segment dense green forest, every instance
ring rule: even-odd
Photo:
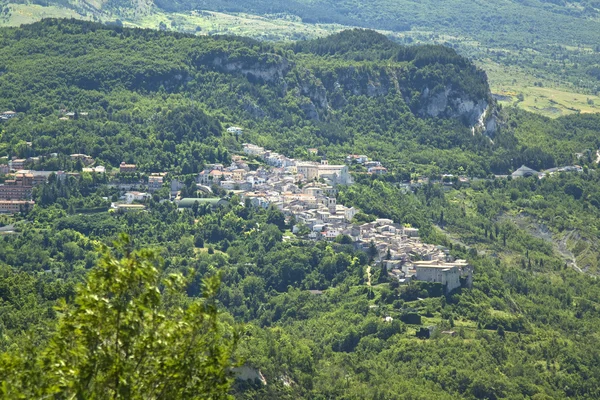
[[[75,287],[98,261],[97,244],[112,240],[121,230],[129,233],[135,247],[154,247],[163,260],[159,275],[183,274],[186,295],[193,299],[203,293],[201,278],[220,272],[223,281],[217,299],[230,321],[247,324],[235,357],[260,370],[269,384],[237,382],[232,391],[241,398],[371,398],[528,398],[597,397],[597,304],[600,298],[596,280],[569,267],[550,242],[540,238],[513,220],[523,213],[553,223],[549,228],[558,234],[562,230],[578,230],[582,236],[597,234],[587,221],[598,221],[596,171],[579,178],[569,174],[538,181],[534,178],[511,181],[486,182],[448,192],[438,185],[427,186],[410,195],[379,179],[362,181],[340,193],[340,200],[363,207],[365,212],[405,221],[421,227],[423,238],[451,247],[454,255],[467,258],[476,266],[475,287],[446,297],[428,293],[427,287],[399,287],[384,281],[369,291],[365,283],[367,255],[341,243],[281,242],[286,226],[281,212],[236,206],[213,211],[208,208],[179,212],[170,203],[150,204],[150,213],[70,215],[58,204],[40,206],[21,221],[18,235],[7,236],[0,242],[2,270],[2,348],[7,352],[3,380],[18,380],[26,361],[19,358],[19,350],[29,343],[44,343],[53,337],[54,305],[62,297],[69,303],[78,297]],[[438,333],[426,342],[414,337],[418,325],[457,330],[457,338],[445,338]],[[155,305],[158,309],[189,301],[185,297]],[[383,316],[393,316],[394,324],[383,322]],[[322,295],[312,294],[305,289],[324,290]],[[67,184],[81,190],[75,179]],[[46,378],[44,385],[53,385],[52,378]],[[9,399],[15,392],[7,391],[4,396]],[[584,196],[573,188],[580,187]]]
[[[360,207],[359,221],[382,217],[419,228],[422,240],[446,247],[454,257],[467,259],[475,268],[474,285],[443,296],[439,287],[416,281],[406,287],[389,280],[368,254],[346,243],[345,237],[315,243],[296,237],[278,208],[253,208],[231,193],[219,193],[230,201],[222,207],[199,206],[183,210],[167,200],[167,187],[152,195],[144,212],[107,212],[110,201],[122,193],[110,184],[115,176],[82,173],[80,178],[52,179],[33,190],[34,209],[0,219],[14,231],[0,237],[0,398],[42,398],[50,396],[145,398],[222,398],[227,393],[239,399],[290,398],[523,399],[596,398],[600,397],[598,257],[600,186],[596,160],[600,115],[576,115],[552,120],[514,109],[499,109],[490,97],[485,74],[451,49],[435,46],[403,47],[374,32],[355,30],[319,40],[294,44],[268,44],[235,37],[197,37],[175,33],[126,29],[79,21],[49,20],[27,27],[0,30],[0,110],[16,109],[18,116],[1,124],[0,155],[42,158],[31,168],[77,170],[82,168],[65,155],[85,152],[110,169],[123,161],[137,163],[141,173],[168,171],[193,189],[195,175],[207,163],[228,162],[247,140],[294,156],[308,158],[307,146],[337,162],[350,153],[364,153],[383,162],[391,172],[375,178],[354,167],[356,184],[339,191],[338,203]],[[492,131],[472,130],[471,117],[450,105],[435,117],[423,113],[431,104],[423,92],[444,93],[450,88],[449,98],[485,103],[499,127]],[[542,178],[503,179],[492,176],[511,172],[523,164],[539,169],[578,163],[584,172],[565,172]],[[246,365],[265,380],[235,381],[229,367]],[[245,128],[242,136],[233,136],[225,131],[232,124]],[[433,326],[430,339],[416,338],[417,331]],[[405,188],[408,179],[426,181],[412,191]]]
[[[84,2],[69,0],[50,0],[38,2],[8,1],[0,2],[0,23],[15,20],[11,23],[31,22],[48,15],[77,16],[81,18],[133,24],[139,26],[199,33],[199,16],[211,16],[210,11],[225,12],[228,18],[219,13],[219,22],[209,23],[210,18],[202,22],[209,34],[217,34],[236,27],[239,22],[230,22],[238,13],[274,19],[285,25],[286,20],[301,21],[303,29],[289,28],[289,36],[297,39],[318,36],[319,24],[328,24],[332,27],[360,27],[383,30],[400,42],[447,43],[485,67],[491,64],[512,68],[516,67],[534,82],[513,82],[513,86],[527,87],[536,83],[587,94],[599,93],[600,85],[598,79],[598,52],[600,4],[595,0],[533,0],[527,1],[505,0],[492,3],[454,0],[441,3],[430,0],[417,2],[397,0],[362,1],[317,0],[274,1],[252,0],[243,2],[227,0],[208,1],[190,0],[164,1],[145,1],[116,0],[97,2]],[[281,32],[269,32],[269,27],[258,24],[254,30],[251,26],[243,29],[243,33],[250,36],[270,40],[280,37]],[[506,71],[496,76],[500,80],[511,80]]]

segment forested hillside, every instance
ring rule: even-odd
[[[597,1],[557,1],[535,0],[526,2],[511,0],[490,3],[454,0],[441,3],[429,0],[420,2],[383,0],[372,2],[328,0],[265,1],[253,0],[243,2],[226,0],[210,1],[189,0],[173,1],[141,1],[117,0],[90,2],[49,0],[39,4],[7,1],[0,12],[0,23],[15,25],[30,23],[45,17],[73,17],[115,22],[156,29],[180,31],[204,35],[228,32],[269,40],[286,38],[295,40],[321,36],[328,31],[338,31],[348,27],[362,27],[382,30],[400,42],[441,43],[450,44],[494,74],[494,89],[515,100],[518,93],[537,98],[546,105],[525,103],[521,106],[539,113],[556,116],[578,110],[594,109],[593,104],[586,104],[586,97],[575,99],[566,94],[570,92],[591,96],[598,93],[598,42],[600,38],[599,7]],[[540,84],[558,91],[549,93],[538,89]],[[555,104],[547,101],[561,99]]]
[[[0,398],[94,397],[99,398],[223,398],[227,392],[238,399],[398,399],[595,399],[600,397],[598,253],[600,224],[599,146],[600,114],[576,115],[552,119],[497,105],[491,96],[485,73],[451,49],[439,46],[402,46],[372,31],[350,30],[326,38],[295,43],[267,43],[231,36],[198,37],[180,33],[133,29],[72,20],[46,20],[26,27],[0,29],[0,111],[16,110],[0,122],[0,165],[22,157],[26,168],[55,172],[30,192],[36,204],[0,219]],[[276,206],[259,207],[213,181],[210,190],[197,185],[198,174],[207,164],[222,163],[226,169],[234,157],[243,157],[249,169],[270,168],[260,159],[240,152],[245,141],[301,159],[344,163],[347,154],[364,154],[383,163],[388,172],[377,176],[358,164],[349,165],[355,184],[337,188],[336,203],[360,208],[351,223],[356,226],[384,217],[407,229],[418,228],[419,239],[453,258],[466,259],[474,268],[473,282],[446,293],[441,283],[392,279],[373,245],[363,251],[346,235],[314,241]],[[127,211],[112,209],[129,191],[149,189],[150,172],[168,179],[143,201],[134,200]],[[541,179],[503,177],[525,164],[537,170],[573,165]],[[89,156],[107,172],[84,172],[79,152]],[[181,197],[192,197],[193,207],[177,208]],[[122,161],[136,165],[137,172],[120,171]],[[168,181],[176,181],[173,197]]]
[[[506,172],[527,162],[538,168],[556,167],[556,162],[570,162],[573,154],[591,146],[590,139],[575,141],[571,148],[547,147],[534,140],[517,140],[512,129],[497,129],[500,117],[491,98],[484,73],[450,49],[437,46],[403,47],[369,31],[349,31],[320,40],[293,45],[275,45],[231,37],[197,37],[146,30],[125,29],[84,22],[49,20],[32,26],[2,30],[0,107],[22,113],[20,118],[3,124],[2,153],[20,157],[59,152],[88,154],[113,167],[122,161],[137,162],[149,173],[171,168],[184,173],[198,172],[204,162],[227,161],[225,146],[236,146],[235,138],[224,134],[226,124],[242,125],[246,130],[243,139],[278,150],[292,149],[292,155],[303,155],[307,147],[319,147],[333,161],[351,152],[367,152],[398,169],[436,173],[466,171],[474,177]],[[69,122],[59,119],[61,109],[88,114]]]
[[[198,9],[231,12],[243,12],[261,15],[297,15],[306,23],[331,23],[385,30],[400,40],[449,43],[460,49],[461,53],[477,60],[481,65],[492,66],[496,63],[523,73],[518,79],[536,80],[529,82],[509,82],[515,77],[505,76],[506,72],[498,73],[498,87],[504,90],[509,87],[520,89],[541,82],[548,86],[590,94],[598,94],[600,86],[597,76],[600,33],[600,4],[596,1],[554,1],[536,0],[524,2],[515,0],[507,0],[492,2],[476,2],[461,0],[439,2],[434,0],[414,1],[383,0],[366,2],[360,1],[321,0],[271,1],[254,0],[243,2],[224,0],[205,2],[194,0],[154,2],[158,7],[170,11],[178,11]],[[544,94],[533,92],[542,99]]]
[[[453,169],[456,157],[446,153],[451,149],[474,157],[492,153],[483,125],[473,137],[471,130],[484,114],[493,117],[494,104],[490,97],[485,75],[451,50],[437,46],[408,48],[394,44],[381,35],[358,31],[344,33],[305,47],[279,46],[231,37],[202,38],[154,31],[110,28],[98,24],[50,20],[20,29],[2,30],[2,66],[0,107],[22,113],[22,117],[5,125],[2,139],[4,151],[17,156],[58,152],[87,153],[111,165],[134,160],[150,172],[173,168],[196,173],[202,161],[225,161],[226,156],[219,145],[233,138],[222,136],[224,123],[242,124],[248,131],[244,138],[279,149],[288,148],[300,155],[308,147],[328,146],[333,150],[326,152],[332,159],[353,148],[363,152],[369,147],[386,159],[397,158],[401,142],[404,154],[434,153],[444,168]],[[366,52],[357,57],[351,43],[362,39],[381,42],[388,47],[387,52],[370,58]],[[62,108],[89,114],[74,121],[61,121],[58,112]],[[341,55],[321,54],[323,48],[339,46]],[[491,167],[485,166],[476,172],[483,175]],[[388,146],[389,140],[396,142],[395,151]]]

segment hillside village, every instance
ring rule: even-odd
[[[369,159],[366,155],[349,154],[345,164],[329,164],[326,159],[316,162],[295,159],[250,143],[244,143],[241,153],[233,155],[231,165],[211,164],[196,176],[196,188],[203,198],[181,197],[183,183],[171,178],[171,201],[177,204],[179,209],[192,208],[196,204],[220,205],[228,202],[212,192],[215,186],[222,191],[238,195],[243,204],[264,208],[275,207],[284,214],[289,224],[293,226],[292,233],[307,240],[332,241],[342,237],[357,248],[368,253],[375,262],[385,265],[390,277],[403,284],[412,279],[441,283],[449,292],[461,286],[461,277],[466,285],[471,285],[473,269],[463,260],[454,260],[446,248],[424,243],[419,239],[419,230],[385,218],[358,225],[353,217],[361,210],[336,203],[338,185],[351,185],[353,181],[348,167],[353,164],[360,164],[368,174],[382,175],[388,172],[381,162]],[[81,166],[81,172],[45,171],[25,169],[39,161],[39,157],[9,160],[7,164],[0,164],[0,175],[7,177],[0,186],[0,213],[9,214],[23,213],[33,209],[35,203],[31,200],[33,188],[49,181],[51,175],[61,182],[70,177],[80,179],[81,173],[106,174],[106,169],[87,154],[71,154],[69,158]],[[141,182],[136,164],[123,162],[112,173],[114,179],[107,186],[119,188],[124,194],[116,201],[107,201],[112,209],[119,212],[144,211],[152,194],[166,186],[168,173],[153,173]],[[558,172],[582,172],[582,168],[576,165],[539,172],[523,166],[512,173],[511,178],[536,176],[540,179]],[[409,190],[427,183],[425,179],[403,185]],[[452,185],[453,175],[442,175],[442,182],[445,186]],[[237,126],[227,131],[239,136],[243,130]],[[308,149],[309,155],[318,156],[318,149]],[[469,178],[457,177],[462,184],[469,184]],[[13,118],[15,113],[3,113],[3,118]],[[126,176],[133,177],[133,182],[119,179]],[[55,152],[46,157],[59,157]]]
[[[243,151],[245,156],[259,159],[267,165],[252,171],[244,157],[237,155],[233,157],[231,166],[227,167],[220,164],[210,165],[198,175],[198,185],[205,186],[217,183],[224,189],[234,191],[245,204],[266,208],[277,207],[293,225],[293,234],[313,240],[333,240],[342,235],[350,239],[354,246],[368,253],[377,261],[385,264],[390,276],[402,283],[412,279],[441,283],[448,292],[461,286],[460,277],[465,278],[467,286],[471,284],[472,268],[463,260],[453,260],[447,248],[423,243],[419,238],[418,229],[396,223],[388,219],[377,219],[372,222],[361,224],[354,223],[354,217],[361,210],[336,203],[337,186],[353,184],[348,165],[333,165],[324,160],[319,163],[292,159],[252,144],[244,144]],[[380,174],[387,170],[378,161],[370,161],[365,155],[348,155],[347,162],[361,162],[372,174]],[[197,200],[193,199],[179,199],[180,207],[189,207]]]
[[[386,219],[377,219],[372,222],[357,224],[353,217],[361,210],[336,203],[338,185],[351,185],[353,181],[349,169],[349,165],[360,164],[367,174],[382,175],[389,173],[379,161],[369,159],[366,155],[348,154],[345,164],[330,164],[325,158],[318,162],[298,160],[250,143],[244,143],[241,153],[232,156],[231,165],[211,164],[199,173],[196,180],[198,192],[202,192],[205,198],[181,197],[183,184],[176,179],[171,180],[171,199],[180,209],[191,208],[198,204],[216,206],[226,202],[212,193],[215,186],[226,192],[237,194],[244,204],[262,208],[275,207],[284,214],[288,223],[293,226],[292,233],[307,240],[332,241],[342,237],[356,248],[367,252],[375,262],[385,265],[390,277],[403,284],[412,279],[441,283],[448,292],[460,287],[462,277],[466,285],[471,285],[473,269],[463,260],[454,260],[445,248],[424,243],[420,240],[418,229]],[[25,168],[39,161],[39,156],[25,159],[14,158],[0,165],[0,174],[8,177],[0,187],[0,213],[16,214],[32,210],[35,204],[31,199],[33,188],[47,182],[52,174],[61,182],[70,177],[80,178],[80,172],[38,171]],[[117,180],[108,184],[125,192],[118,201],[111,202],[111,209],[122,212],[146,210],[146,202],[167,183],[167,173],[156,173],[148,176],[143,185]],[[81,173],[106,174],[106,169],[87,154],[71,154],[69,158],[80,165]],[[534,176],[541,178],[562,171],[582,172],[582,168],[576,165],[539,172],[523,166],[512,173],[511,178]],[[138,176],[138,170],[135,164],[123,162],[112,173],[121,176]],[[441,183],[450,187],[455,179],[469,185],[469,178],[443,175]],[[228,129],[228,133],[238,136],[243,133],[243,128],[233,126]],[[426,179],[404,185],[409,190],[426,183]],[[3,120],[13,119],[18,114],[11,111],[0,114]],[[312,148],[307,150],[310,156],[318,156],[318,149]],[[134,190],[142,187],[147,188],[147,192]],[[48,157],[57,157],[56,152]],[[503,179],[509,176],[496,176]]]
[[[314,241],[332,241],[342,235],[357,248],[368,252],[374,261],[386,266],[390,277],[403,284],[413,279],[442,283],[449,292],[460,286],[460,278],[464,277],[469,285],[472,278],[472,270],[463,260],[453,260],[446,248],[423,243],[420,239],[418,229],[400,224],[388,219],[377,219],[372,222],[360,224],[353,223],[355,216],[360,210],[337,203],[336,197],[338,185],[351,185],[353,181],[349,171],[349,164],[356,163],[363,165],[370,174],[384,174],[388,171],[378,161],[374,161],[363,155],[347,155],[346,164],[335,165],[323,160],[319,163],[293,159],[247,142],[241,154],[233,155],[231,165],[210,164],[196,177],[197,189],[209,198],[180,198],[182,183],[175,179],[171,179],[171,199],[180,209],[191,208],[200,203],[216,206],[227,201],[214,196],[212,188],[216,186],[224,191],[236,193],[244,204],[262,208],[275,207],[283,213],[297,236]],[[8,177],[0,187],[0,213],[17,214],[33,209],[35,203],[31,200],[33,188],[49,181],[51,175],[62,181],[71,177],[78,179],[82,176],[80,172],[48,171],[23,169],[39,160],[35,157],[28,159],[12,159],[6,164],[0,165],[0,174]],[[122,212],[146,210],[146,201],[166,183],[166,173],[150,174],[145,185],[147,192],[136,191],[141,185],[118,181],[108,184],[125,192],[120,199],[112,202],[112,209]],[[84,154],[72,154],[68,158],[81,164],[81,173],[106,174],[106,169],[100,165],[96,166],[93,158]],[[127,176],[137,173],[137,165],[123,162],[113,174]],[[249,165],[248,160],[259,161],[258,167],[253,170]],[[316,149],[309,149],[311,153],[316,154]]]

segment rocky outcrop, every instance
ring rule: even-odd
[[[458,89],[451,83],[427,81],[428,86],[415,88],[415,83],[407,75],[407,71],[399,67],[358,67],[354,66],[338,67],[334,71],[324,68],[304,68],[296,66],[284,57],[274,54],[264,54],[259,57],[239,57],[234,59],[224,55],[215,56],[212,60],[212,66],[224,72],[241,74],[251,81],[263,82],[276,85],[283,98],[288,92],[299,98],[298,105],[308,119],[321,120],[332,110],[343,108],[351,96],[363,96],[374,97],[385,96],[394,92],[402,95],[413,113],[423,118],[446,118],[457,119],[473,128],[474,132],[484,133],[493,136],[498,127],[498,120],[494,101],[491,95],[473,98],[464,90]],[[265,117],[263,112],[250,105],[246,105],[247,111],[257,118]]]
[[[459,119],[472,128],[476,132],[492,135],[496,132],[498,125],[497,113],[494,100],[490,101],[487,98],[473,99],[461,92],[453,90],[450,86],[446,86],[443,90],[439,90],[434,95],[427,86],[422,93],[419,106],[413,109],[419,116],[424,117],[449,118]]]
[[[309,70],[304,70],[301,78],[299,81],[299,93],[304,96],[308,97],[317,109],[325,110],[329,108],[328,94],[326,89],[321,80],[314,75]]]
[[[248,365],[244,365],[239,367],[234,368],[233,371],[235,373],[236,379],[244,381],[249,381],[258,383],[261,385],[266,386],[267,382],[261,371]]]
[[[432,94],[429,88],[425,88],[421,96],[421,103],[419,107],[416,111],[420,116],[427,117],[462,118],[470,125],[474,126],[479,123],[480,117],[484,114],[488,107],[488,102],[484,99],[479,99],[476,101],[464,96],[460,93],[455,92],[449,87],[445,87],[443,91],[439,91],[435,94]]]
[[[275,54],[263,54],[258,59],[254,58],[237,58],[231,59],[225,55],[214,57],[212,63],[214,67],[224,72],[233,73],[240,73],[250,80],[261,80],[270,83],[278,82],[284,78],[290,68],[290,62],[285,58]]]

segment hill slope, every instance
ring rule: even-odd
[[[108,1],[50,0],[39,3],[0,1],[0,25],[16,26],[51,17],[70,17],[104,21],[122,21],[125,25],[200,34],[239,34],[263,40],[301,40],[322,36],[350,27],[365,27],[380,30],[401,43],[433,43],[451,45],[488,72],[494,92],[501,95],[502,101],[534,112],[553,117],[580,112],[598,112],[600,86],[598,57],[600,34],[597,1],[554,1],[534,0],[525,2],[509,0],[489,3],[454,0],[441,3],[430,0],[420,2],[383,0],[370,2],[324,0],[312,1],[299,0],[290,2],[253,0],[246,2],[220,0],[208,2],[196,0],[168,1],[151,1],[112,0]]]
[[[452,50],[438,46],[405,48],[373,32],[353,31],[297,46],[276,46],[247,39],[228,37],[197,37],[179,34],[124,29],[85,22],[47,20],[21,29],[0,30],[1,49],[0,108],[20,111],[23,117],[6,125],[2,150],[14,154],[26,152],[51,153],[60,150],[87,153],[116,165],[123,159],[135,159],[162,169],[181,166],[184,159],[193,164],[190,146],[175,149],[180,143],[221,136],[217,122],[241,124],[247,129],[247,139],[266,144],[276,149],[291,148],[300,154],[308,147],[327,146],[327,156],[340,159],[353,148],[365,152],[368,146],[383,159],[392,160],[401,152],[421,163],[420,159],[435,157],[444,170],[478,164],[483,154],[492,154],[487,137],[472,134],[472,127],[483,130],[487,121],[495,118],[486,75]],[[59,108],[90,112],[89,118],[67,123],[58,119]],[[186,118],[219,120],[205,123],[199,132],[184,126]],[[353,46],[355,42],[378,43],[382,51],[367,53]],[[119,140],[117,131],[130,142],[130,146],[115,147],[111,143]],[[33,141],[32,148],[19,150],[19,141]],[[166,124],[176,135],[170,138],[164,131]],[[168,149],[173,158],[167,159],[161,149]],[[327,54],[328,49],[336,47],[339,54]],[[139,139],[152,139],[134,146]],[[153,146],[152,140],[158,140],[161,146]],[[130,95],[136,105],[130,106]]]

